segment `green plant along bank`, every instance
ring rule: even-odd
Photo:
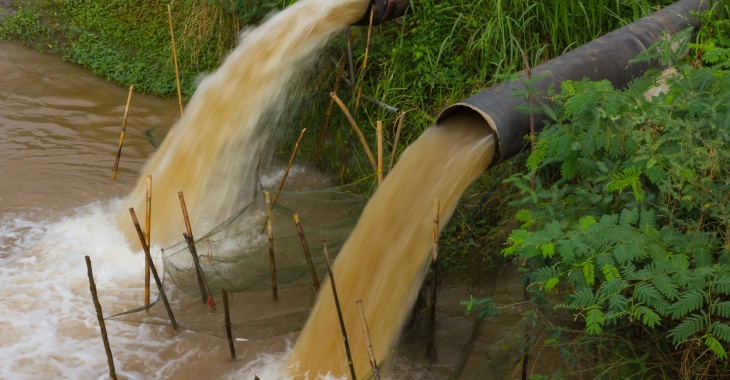
[[[668,89],[651,98],[646,93],[661,80],[661,72],[654,72],[632,82],[626,90],[616,90],[607,82],[565,82],[557,93],[545,94],[554,101],[553,107],[543,106],[552,124],[539,135],[535,149],[526,161],[527,172],[512,176],[509,180],[522,194],[513,204],[521,208],[514,217],[522,224],[510,234],[504,255],[522,260],[531,298],[538,310],[555,307],[584,322],[583,330],[554,329],[550,343],[561,343],[569,363],[562,375],[586,373],[603,378],[727,378],[730,374],[727,351],[730,346],[730,71],[730,25],[727,4],[714,10],[722,13],[718,20],[705,15],[706,23],[697,42],[691,45],[689,29],[648,50],[635,60],[659,59],[677,72],[665,79]],[[678,54],[692,48],[694,61],[683,60]]]

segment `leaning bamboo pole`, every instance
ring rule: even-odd
[[[318,294],[320,287],[319,281],[318,279],[308,246],[298,215],[294,213],[293,217],[303,249],[307,263],[312,279],[315,290]]]
[[[128,114],[129,109],[134,85],[132,84],[129,89],[128,97],[125,108],[122,124],[122,128],[119,141],[118,148],[116,156],[115,163],[112,176],[112,180],[116,179],[121,154],[126,127]]]
[[[191,223],[190,223],[183,192],[181,190],[178,194],[181,206],[187,233],[183,233],[183,237],[189,248],[193,261],[195,271],[200,290],[202,300],[203,304],[207,302],[212,303],[211,307],[215,306],[210,292],[207,292],[205,283],[204,274],[200,265],[194,238],[192,232]]]
[[[117,379],[113,357],[109,342],[102,310],[99,300],[93,275],[93,272],[90,258],[87,254],[85,258],[87,269],[87,274],[89,279],[90,289],[98,320],[100,326],[101,334],[106,353],[109,370],[109,376],[115,380]]]
[[[178,63],[176,51],[176,47],[173,28],[171,10],[171,6],[168,2],[167,6],[171,39],[173,56],[175,72],[176,83],[177,89],[178,99],[181,117],[183,114],[183,110],[181,90],[179,75]]]
[[[368,327],[366,318],[361,299],[356,302],[360,316],[361,324],[362,329],[368,354],[372,370],[373,380],[380,380],[380,376],[377,364],[376,359],[372,345]]]
[[[326,243],[325,241],[322,241],[323,252],[325,257],[325,261],[330,279],[330,283],[338,316],[348,363],[353,380],[357,379],[350,349],[343,317],[338,296],[337,294],[334,276],[332,271]]]
[[[320,158],[321,150],[323,146],[331,115],[334,104],[334,100],[335,99],[331,98],[325,114],[325,120],[322,129],[320,133],[318,144],[315,152],[313,160],[313,164],[316,166]],[[337,93],[340,84],[347,60],[345,56],[341,61],[340,65],[332,92]]]
[[[270,264],[271,276],[273,299],[274,301],[278,301],[278,289],[276,273],[276,267],[274,251],[273,224],[273,218],[272,203],[270,199],[270,195],[268,191],[264,193],[265,197],[265,201],[267,209],[267,216],[266,220],[268,241],[268,245]]]
[[[229,304],[227,291],[223,288],[221,288],[221,295],[223,299],[224,311],[224,316],[225,320],[224,320],[227,337],[229,346],[229,350],[231,355],[231,359],[236,359],[236,354],[232,332],[231,326],[231,322],[229,310]]]
[[[345,105],[335,93],[330,93],[330,95],[335,101],[341,109],[350,123],[353,131],[355,131],[363,146],[374,171],[377,170],[377,165],[374,157],[360,129],[354,119]]]
[[[378,186],[380,186],[383,180],[383,123],[379,119],[376,123],[377,147],[377,170]]]
[[[146,190],[146,242],[148,247],[151,247],[151,183],[152,179],[151,175],[147,175]],[[145,259],[145,273],[144,288],[145,286],[144,295],[145,309],[149,309],[150,305],[150,269],[149,264]]]
[[[272,208],[276,203],[280,193],[283,187],[288,176],[289,172],[294,160],[299,146],[305,132],[306,132],[306,128],[303,128],[296,142],[293,150],[287,165],[284,173],[280,181],[276,192],[271,204]],[[266,220],[262,225],[259,233],[264,233],[266,226]]]
[[[157,286],[172,326],[177,331],[177,323],[167,298],[161,281],[153,262],[148,245],[146,243],[144,235],[137,218],[134,208],[130,208],[129,210],[141,244],[143,248],[144,252]]]
[[[400,137],[403,123],[406,112],[401,112],[398,119],[398,122],[395,136],[389,166],[388,172],[389,174],[395,164],[395,160]]]

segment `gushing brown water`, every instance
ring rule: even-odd
[[[493,134],[477,116],[469,114],[455,116],[429,129],[405,151],[400,160],[367,205],[356,227],[340,252],[333,266],[335,281],[357,376],[362,378],[371,371],[355,301],[362,300],[377,361],[381,362],[393,348],[408,313],[413,305],[424,275],[432,242],[433,218],[433,204],[436,197],[440,200],[441,227],[451,215],[461,194],[491,162],[495,151]],[[331,287],[329,281],[322,290],[305,327],[299,337],[289,360],[297,377],[315,378],[319,375],[349,376],[349,370]]]
[[[170,132],[157,152],[148,160],[137,183],[119,217],[121,226],[129,226],[129,207],[144,211],[146,195],[146,176],[152,174],[152,217],[161,223],[153,223],[152,242],[163,246],[181,240],[182,214],[177,193],[183,190],[194,231],[202,233],[223,220],[251,200],[251,192],[241,191],[256,183],[256,173],[262,144],[267,138],[266,128],[257,128],[265,115],[271,113],[279,101],[284,99],[289,83],[302,64],[335,33],[363,17],[369,0],[302,0],[290,6],[247,34],[218,70],[203,81],[188,104],[184,115]],[[130,230],[127,234],[128,240],[136,242],[136,234]]]

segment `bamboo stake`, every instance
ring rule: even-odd
[[[313,285],[316,291],[319,292],[320,286],[319,282],[314,265],[313,264],[308,246],[298,215],[294,213],[293,218],[297,229],[307,262],[313,282]]]
[[[276,267],[274,251],[273,224],[273,220],[272,203],[270,200],[270,195],[268,191],[264,193],[265,197],[265,201],[267,208],[267,220],[268,240],[268,244],[270,263],[273,298],[274,302],[278,300],[278,294],[276,272]]]
[[[194,267],[201,296],[202,303],[205,304],[207,300],[207,295],[202,274],[202,270],[200,266],[196,248],[195,243],[186,233],[183,233],[183,238],[187,245],[192,256]]]
[[[380,186],[383,180],[383,133],[382,128],[383,130],[383,123],[379,119],[376,123],[377,147],[377,166],[378,186]]]
[[[146,238],[147,246],[150,247],[151,245],[151,182],[152,178],[150,174],[147,177],[146,204]],[[145,259],[145,279],[144,284],[145,288],[144,295],[145,309],[149,309],[150,305],[150,269],[149,264]]]
[[[347,27],[345,30],[347,42],[347,51],[349,71],[349,77],[351,84],[351,86],[355,84],[354,69],[354,64],[352,50],[352,39],[354,38],[354,34],[352,32],[351,27]]]
[[[397,148],[399,141],[401,133],[405,112],[402,112],[399,116],[394,142],[389,165],[388,174],[391,171],[394,165],[396,156]]]
[[[373,168],[373,170],[377,170],[377,167],[375,159],[361,131],[357,125],[354,119],[345,105],[335,93],[330,93],[330,95],[335,101],[342,110],[352,127],[351,133],[353,130],[358,136],[364,148],[370,162]]]
[[[225,319],[225,325],[231,357],[231,359],[236,359],[236,354],[232,332],[231,327],[231,323],[229,311],[229,304],[227,292],[224,288],[221,288],[221,293],[223,300]]]
[[[112,180],[116,179],[122,148],[127,121],[128,113],[130,105],[134,85],[132,84],[129,89],[128,97],[123,118],[122,127],[118,148],[113,172],[112,176]]]
[[[272,201],[272,206],[276,204],[281,190],[284,184],[294,160],[299,146],[305,132],[306,132],[306,128],[303,128],[295,144],[295,146],[291,155],[283,176],[278,186],[277,191]]]
[[[278,185],[277,190],[273,199],[271,203],[273,208],[276,203],[278,199],[281,189],[282,189],[294,160],[300,143],[307,128],[304,128],[301,132],[296,142],[288,163],[284,173]],[[266,227],[266,220],[262,225],[260,230],[260,234],[264,232]]]
[[[363,85],[365,73],[367,67],[367,63],[369,50],[369,46],[371,35],[372,27],[373,25],[374,7],[371,7],[367,37],[366,42],[366,46],[360,78],[356,100],[355,109],[356,115],[358,110],[361,96]]]
[[[206,290],[207,285],[205,282],[204,274],[200,265],[194,238],[192,232],[191,224],[189,218],[184,197],[183,192],[179,190],[178,194],[181,206],[187,234],[183,234],[184,240],[187,244],[192,257],[200,289],[202,301],[204,303],[208,302],[211,308],[215,306],[212,296],[209,291],[207,293]]]
[[[183,117],[183,111],[181,89],[179,75],[178,65],[174,35],[172,20],[171,11],[171,7],[169,2],[167,6],[168,12],[169,24],[171,37],[173,56],[174,65],[175,69],[175,74],[177,90],[180,113]]]
[[[166,309],[169,318],[174,329],[177,330],[177,324],[160,279],[151,257],[150,250],[145,241],[144,234],[140,226],[133,208],[130,208],[129,210],[136,229],[152,274],[155,280],[157,287]]]
[[[356,380],[356,376],[353,362],[351,354],[348,340],[346,330],[336,289],[334,277],[331,267],[327,249],[326,242],[322,240],[322,245],[325,258],[331,286],[335,304],[338,315],[341,330],[347,358],[351,374],[353,380]]]
[[[90,287],[90,290],[96,311],[98,321],[100,326],[101,334],[107,358],[110,377],[115,380],[117,379],[114,362],[109,342],[102,310],[97,294],[90,257],[87,255],[85,258]]]
[[[372,370],[373,378],[375,380],[380,380],[380,376],[374,352],[371,341],[368,327],[364,311],[362,304],[362,300],[356,301],[360,315],[361,325],[363,332]]]
[[[432,272],[431,295],[428,338],[426,349],[426,352],[431,362],[436,361],[436,352],[434,343],[435,337],[435,331],[436,297],[438,273],[437,269],[438,263],[439,224],[439,200],[437,197],[434,203],[433,238],[432,261]]]
[[[321,131],[318,143],[313,160],[313,164],[316,166],[319,160],[326,133],[334,104],[334,99],[330,99],[330,101],[325,115],[325,119],[323,127]],[[346,57],[343,57],[340,64],[334,87],[332,91],[334,94],[338,91],[341,80],[345,67],[346,61],[347,63]]]

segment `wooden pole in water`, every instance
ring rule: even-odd
[[[313,264],[308,246],[298,215],[294,213],[293,217],[300,239],[304,252],[313,282],[313,286],[318,293],[320,286],[319,282],[314,265]]]
[[[192,256],[193,262],[194,267],[197,279],[201,296],[202,303],[206,304],[207,298],[206,287],[205,287],[202,275],[202,270],[200,266],[196,248],[195,247],[195,242],[186,234],[188,233],[183,233],[183,238],[187,245]]]
[[[153,262],[150,252],[150,250],[146,243],[144,235],[139,223],[135,212],[133,208],[130,208],[129,210],[136,229],[152,274],[155,280],[157,287],[166,309],[169,318],[174,329],[177,330],[177,324],[160,279]]]
[[[168,13],[170,32],[171,36],[172,48],[174,65],[177,90],[180,113],[182,117],[183,111],[181,89],[179,77],[178,63],[176,51],[176,47],[173,28],[171,12],[171,7],[169,2],[167,6]]]
[[[229,311],[229,304],[227,292],[224,288],[221,288],[221,294],[223,299],[225,319],[225,325],[231,357],[231,359],[235,359],[236,355],[233,337],[231,327],[231,323]]]
[[[278,293],[276,273],[276,267],[274,251],[273,224],[273,220],[272,203],[270,200],[270,195],[268,191],[264,193],[265,197],[265,201],[267,208],[267,224],[268,244],[270,263],[271,275],[273,298],[274,302],[278,300]]]
[[[184,198],[183,192],[179,191],[178,193],[186,228],[187,234],[183,234],[184,240],[187,244],[192,257],[201,293],[202,302],[205,303],[210,296],[211,302],[214,306],[212,300],[212,295],[208,292],[206,292],[204,281],[204,275],[199,263],[199,260],[190,222]]]
[[[335,101],[341,109],[352,126],[352,130],[354,130],[357,135],[363,146],[370,162],[373,168],[373,170],[377,170],[377,165],[374,157],[361,131],[357,125],[354,119],[345,105],[335,93],[331,92],[330,95]]]
[[[303,128],[296,142],[283,176],[278,186],[277,191],[272,201],[272,206],[276,204],[281,190],[284,184],[294,160],[299,146],[305,132],[306,132],[306,128]]]
[[[394,165],[397,151],[397,147],[399,142],[399,140],[401,133],[405,112],[402,112],[399,116],[395,137],[393,145],[388,172],[389,174],[392,169]]]
[[[124,136],[126,129],[127,118],[131,100],[134,84],[130,85],[128,97],[123,118],[122,125],[122,130],[120,136],[116,158],[113,172],[112,176],[112,180],[116,179],[117,172],[121,155],[122,148],[123,144]]]
[[[426,352],[429,359],[432,362],[436,360],[435,337],[436,327],[435,329],[436,302],[438,270],[438,259],[439,227],[439,199],[436,197],[434,204],[433,237],[432,260],[432,271],[431,296],[428,338]]]
[[[85,258],[91,293],[101,331],[102,338],[106,353],[109,370],[109,374],[112,379],[116,380],[117,378],[115,370],[115,367],[106,329],[101,306],[97,294],[90,257],[87,255]]]
[[[151,175],[147,175],[146,204],[146,242],[148,247],[152,246],[151,245],[151,182],[152,178]],[[144,284],[145,288],[144,295],[145,308],[149,310],[150,304],[150,269],[149,264],[145,259],[145,279]]]
[[[377,145],[377,171],[378,185],[380,186],[383,180],[383,133],[382,128],[383,130],[383,123],[379,119],[376,123]]]
[[[351,354],[345,326],[337,293],[335,283],[334,276],[332,271],[327,249],[326,242],[322,240],[322,245],[330,281],[335,304],[338,316],[348,363],[353,380],[356,380],[356,374],[354,369],[354,365]]]
[[[316,166],[319,160],[321,152],[322,147],[324,143],[325,137],[334,104],[334,99],[331,97],[328,107],[326,111],[324,124],[322,129],[320,135],[318,143],[313,160],[313,164]],[[335,93],[338,91],[341,80],[345,67],[347,61],[346,56],[342,58],[335,82],[332,92]]]
[[[372,370],[374,380],[380,380],[380,377],[375,356],[370,337],[367,323],[364,311],[362,304],[362,300],[356,301],[360,315],[361,325],[363,332]]]
[[[277,190],[273,199],[271,203],[272,207],[276,204],[281,190],[288,176],[288,174],[295,158],[296,153],[298,149],[300,143],[307,128],[304,128],[301,132],[299,137],[295,144],[294,148],[284,173],[278,185]],[[262,225],[260,230],[260,234],[264,232],[266,227],[266,220]]]

